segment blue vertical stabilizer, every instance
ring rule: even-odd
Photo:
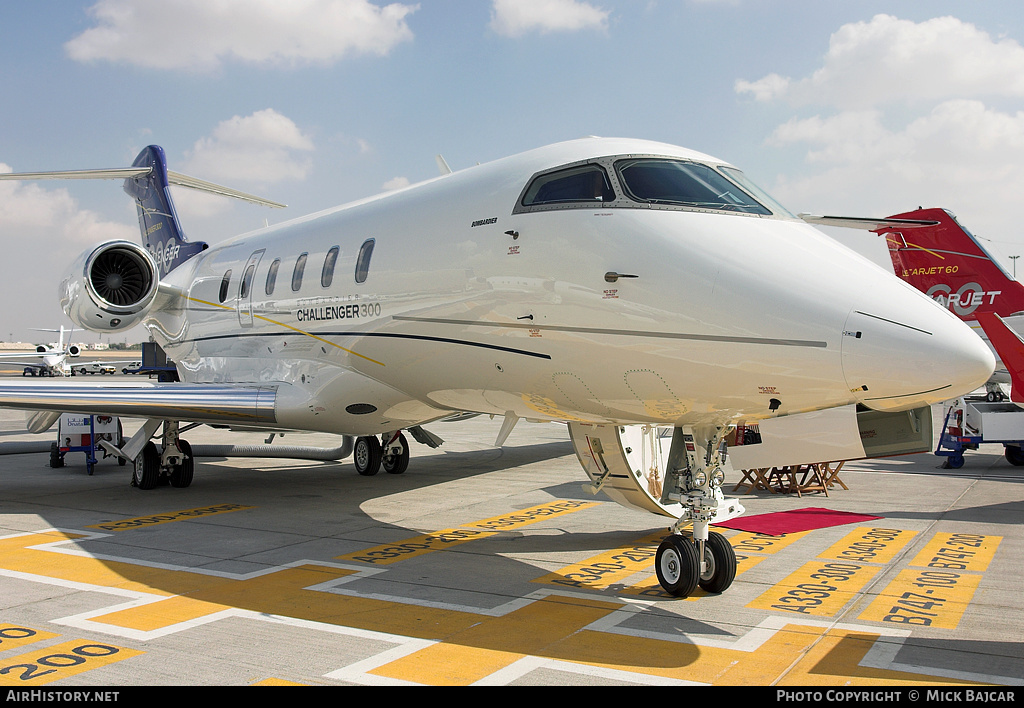
[[[151,167],[150,173],[126,179],[123,190],[136,200],[143,246],[156,258],[161,278],[182,263],[208,247],[205,242],[188,242],[181,229],[170,194],[165,152],[161,147],[153,145],[146,148],[135,159],[132,167]]]
[[[284,204],[168,170],[164,150],[154,145],[143,149],[129,168],[82,169],[41,172],[7,173],[0,174],[0,180],[75,179],[123,179],[125,192],[136,200],[143,246],[154,256],[161,277],[208,247],[205,242],[188,242],[183,233],[173,205],[169,185],[189,188],[273,208],[285,208]]]

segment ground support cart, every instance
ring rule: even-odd
[[[64,456],[70,452],[84,452],[86,457],[87,473],[92,476],[94,467],[98,460],[97,452],[102,453],[102,459],[111,455],[98,445],[100,440],[107,440],[120,448],[124,443],[122,426],[118,417],[106,415],[89,415],[65,413],[60,416],[58,427],[58,438],[56,442],[51,443],[50,456],[50,468],[64,467]],[[125,459],[118,457],[118,465],[125,465]]]
[[[1024,465],[1024,410],[1009,402],[992,402],[980,397],[962,397],[948,403],[938,445],[934,454],[948,458],[943,467],[957,469],[964,465],[964,450],[977,450],[981,443],[998,443],[1004,445],[1004,456],[1012,464],[1018,466]]]

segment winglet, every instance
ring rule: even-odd
[[[1011,377],[1011,400],[1020,407],[1024,407],[1024,342],[1019,335],[1006,325],[1002,318],[992,312],[979,312],[976,316],[979,324],[985,332]]]

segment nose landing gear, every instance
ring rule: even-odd
[[[711,521],[725,521],[741,515],[745,510],[737,499],[725,497],[721,489],[724,478],[725,451],[722,443],[726,429],[718,426],[662,428],[647,426],[618,426],[569,423],[570,436],[579,459],[592,484],[584,487],[593,493],[602,492],[622,505],[675,518],[672,534],[661,543],[655,558],[655,568],[659,581],[666,592],[679,597],[691,595],[698,586],[710,593],[721,593],[732,584],[736,573],[736,558],[732,547],[722,535],[709,530]],[[662,443],[671,430],[671,444],[666,455]]]

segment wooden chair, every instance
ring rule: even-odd
[[[741,470],[742,476],[741,480],[736,484],[731,492],[735,493],[746,484],[746,490],[742,493],[750,493],[756,490],[770,489],[765,479],[765,474],[769,468],[753,468],[749,469]]]

